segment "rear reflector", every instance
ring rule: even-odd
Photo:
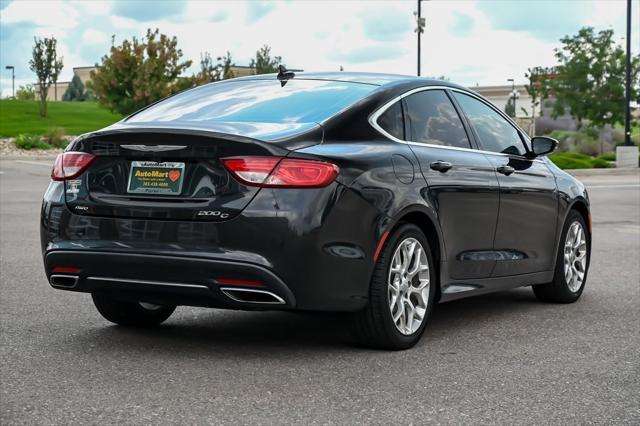
[[[65,152],[58,155],[55,161],[51,174],[51,178],[57,181],[61,181],[75,178],[82,174],[95,158],[93,155],[81,152]]]
[[[262,286],[266,285],[261,282],[248,280],[237,279],[227,278],[216,278],[215,280],[218,284],[223,285],[229,285],[252,286]]]
[[[59,267],[54,267],[52,268],[52,272],[57,273],[78,273],[82,270],[81,269],[76,267],[63,267],[57,266]]]
[[[389,231],[385,232],[384,232],[380,240],[375,252],[374,257],[374,262],[377,262],[378,259],[385,242],[389,235]]]
[[[336,165],[322,161],[273,157],[233,157],[222,160],[226,169],[233,174],[235,178],[244,184],[252,186],[267,187],[316,188],[327,186],[337,178],[339,170]]]

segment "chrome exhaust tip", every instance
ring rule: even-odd
[[[229,298],[237,302],[244,303],[267,304],[281,305],[287,303],[281,297],[269,291],[265,290],[251,289],[243,288],[221,287],[220,290]]]
[[[78,276],[68,275],[64,275],[54,274],[49,277],[49,282],[52,287],[57,288],[66,289],[70,289],[75,288],[78,282],[79,278]]]

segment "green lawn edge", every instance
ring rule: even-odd
[[[29,134],[42,135],[52,128],[63,128],[66,135],[77,135],[101,129],[124,118],[119,114],[113,113],[101,107],[96,102],[48,102],[49,115],[45,120],[39,116],[38,101],[0,100],[0,137],[15,137],[21,134]]]

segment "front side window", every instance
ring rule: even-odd
[[[398,139],[404,140],[404,122],[401,102],[398,101],[388,108],[381,114],[377,120],[378,125],[388,133]]]
[[[409,95],[405,99],[407,108],[406,117],[409,123],[410,132],[409,139],[415,142],[464,148],[471,148],[470,144],[462,123],[451,101],[443,90],[426,90]]]
[[[478,136],[480,144],[483,150],[500,153],[516,155],[524,155],[526,151],[518,131],[504,118],[490,107],[482,102],[468,95],[456,92],[454,92],[455,99],[459,102],[464,112],[470,121]]]

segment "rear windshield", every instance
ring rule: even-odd
[[[374,90],[377,86],[359,83],[313,80],[289,80],[283,88],[276,78],[272,80],[240,80],[216,83],[189,90],[169,98],[130,117],[127,122],[154,122],[199,123],[221,121],[228,122],[297,123],[320,122],[361,99]]]

